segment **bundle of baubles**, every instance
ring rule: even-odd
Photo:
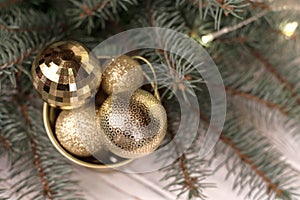
[[[138,88],[143,84],[144,77],[142,68],[137,61],[126,55],[122,55],[118,57],[111,59],[106,66],[102,80],[101,88],[109,95],[100,108],[98,114],[99,123],[103,131],[101,132],[103,136],[102,139],[105,145],[110,151],[119,156],[125,158],[138,158],[152,153],[161,143],[166,133],[167,125],[167,117],[166,112],[157,97],[146,91]]]
[[[89,167],[96,167],[82,162],[94,162],[95,158],[93,155],[101,152],[109,152],[119,158],[124,159],[138,158],[149,154],[156,150],[163,140],[166,133],[167,125],[167,117],[166,112],[158,97],[145,90],[140,89],[144,80],[144,73],[140,64],[134,58],[124,55],[118,56],[108,59],[102,67],[97,57],[82,44],[75,41],[61,41],[52,44],[42,50],[35,59],[32,66],[32,75],[34,88],[36,89],[44,101],[44,122],[47,133],[54,146],[65,156],[76,163]],[[95,106],[95,97],[97,99],[98,94],[102,94],[100,104]]]

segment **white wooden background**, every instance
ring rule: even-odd
[[[163,189],[163,185],[159,180],[162,176],[162,174],[158,172],[147,173],[143,174],[129,174],[115,171],[110,173],[103,173],[88,169],[80,167],[75,167],[77,173],[78,173],[81,180],[81,186],[88,200],[97,200],[101,199],[110,200],[120,200],[118,199],[127,200],[176,200],[176,195],[167,191]],[[224,181],[224,177],[221,172],[210,178],[207,182],[218,182],[218,188],[210,189],[206,189],[205,194],[209,197],[208,200],[222,200],[226,199],[235,200],[244,200],[243,196],[238,197],[235,193],[232,192],[230,183]]]
[[[77,180],[81,180],[79,186],[87,200],[176,200],[176,195],[163,189],[164,184],[158,180],[163,176],[160,172],[156,172],[141,174],[130,174],[112,170],[105,172],[103,172],[74,165],[75,176]],[[208,197],[207,200],[250,200],[245,197],[245,193],[241,193],[238,197],[237,192],[232,190],[233,179],[224,180],[225,170],[222,169],[205,181],[209,183],[217,183],[217,187],[205,189],[205,193]],[[0,158],[1,178],[7,176],[7,162],[5,158]],[[0,184],[0,188],[3,187],[9,188],[15,180],[9,180]],[[17,197],[12,197],[12,200],[17,200]],[[298,184],[300,186],[300,179]],[[185,197],[180,199],[186,199]],[[31,198],[27,199],[31,200]]]
[[[80,180],[80,188],[84,194],[87,200],[176,200],[176,195],[163,189],[164,184],[158,180],[163,176],[160,172],[156,172],[141,174],[130,174],[112,170],[105,172],[103,172],[74,165],[75,175],[78,180]],[[205,182],[217,183],[218,184],[217,188],[210,188],[205,190],[205,194],[208,196],[208,200],[222,200],[226,199],[235,200],[246,200],[243,194],[239,196],[231,190],[232,184],[232,180],[226,181],[224,179],[224,171],[220,171]],[[5,158],[0,158],[0,169],[4,169],[1,172],[1,177],[5,177],[8,173],[5,169],[7,169],[7,162]],[[0,188],[3,187],[9,188],[13,184],[11,180],[0,184]],[[16,196],[11,200],[18,200]]]

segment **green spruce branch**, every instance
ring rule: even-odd
[[[220,29],[222,23],[222,19],[229,16],[230,15],[234,17],[239,19],[243,19],[241,13],[245,12],[251,4],[246,0],[214,0],[178,0],[177,3],[180,7],[185,7],[189,5],[191,5],[195,7],[199,10],[200,14],[199,18],[203,18],[205,19],[209,17],[211,17],[214,21],[214,29]]]
[[[279,111],[282,115],[290,117],[292,119],[298,120],[299,118],[300,111],[298,94],[294,86],[282,75],[278,71],[278,66],[271,63],[262,54],[250,47],[251,41],[249,38],[242,33],[243,35],[239,36],[229,37],[219,39],[220,42],[225,45],[221,48],[228,49],[228,53],[224,51],[223,56],[218,58],[222,63],[220,67],[226,86],[226,90],[232,95],[242,97],[251,101],[255,101],[268,107],[271,109]],[[242,55],[243,61],[229,63],[232,55],[238,53]],[[266,76],[254,75],[263,70],[266,70]],[[273,39],[272,43],[276,43]],[[230,68],[227,66],[234,66]],[[238,71],[240,73],[233,73]],[[277,55],[274,52],[273,55]]]
[[[55,195],[53,190],[49,187],[49,181],[47,177],[46,178],[45,170],[42,164],[41,157],[37,146],[37,142],[35,140],[33,136],[33,134],[29,134],[29,138],[31,151],[34,159],[33,162],[38,173],[39,178],[42,185],[42,194],[49,199],[53,200]],[[33,126],[30,118],[28,112],[28,108],[26,105],[22,104],[20,109],[23,117],[28,128],[28,133],[31,133],[33,130]],[[19,94],[23,94],[23,92],[20,85],[18,85],[19,93]],[[22,95],[20,95],[20,98],[22,99],[25,97]]]
[[[243,98],[243,99],[251,101],[265,106],[273,110],[279,111],[282,115],[286,116],[288,115],[288,111],[285,110],[287,109],[283,106],[272,102],[264,99],[258,96],[254,95],[250,92],[248,92],[240,91],[231,87],[227,86],[225,89],[226,89],[227,93],[228,94],[232,96],[237,96]]]
[[[71,25],[75,28],[79,28],[80,27],[85,29],[88,34],[92,34],[92,31],[101,28],[105,28],[107,21],[114,21],[118,20],[119,16],[119,12],[128,10],[130,6],[137,5],[138,1],[136,0],[95,0],[97,1],[91,0],[70,0],[70,3],[72,3],[72,7],[67,9],[66,14],[71,21]]]
[[[284,89],[286,89],[290,92],[292,97],[295,98],[296,98],[297,103],[300,105],[300,99],[298,94],[295,90],[294,86],[281,75],[276,69],[268,60],[268,59],[264,57],[261,53],[251,48],[250,47],[250,51],[254,57],[255,57],[262,63],[266,70],[276,78],[284,87]]]
[[[29,60],[32,60],[32,56],[36,54],[42,48],[54,40],[63,36],[62,30],[62,24],[58,23],[58,19],[55,13],[51,11],[45,13],[36,9],[32,8],[29,5],[25,4],[19,6],[15,6],[11,8],[2,9],[0,12],[0,81],[0,85],[6,78],[10,79],[14,86],[16,86],[16,82],[15,73],[24,69],[23,63]]]
[[[238,126],[240,126],[238,120],[234,119],[228,119],[223,131],[220,137],[220,141],[215,149],[212,159],[214,159],[221,153],[226,154],[223,162],[216,167],[216,170],[225,165],[228,172],[226,179],[231,175],[235,176],[235,181],[233,187],[235,189],[240,188],[240,193],[247,185],[251,188],[247,195],[250,199],[260,199],[265,196],[269,199],[279,198],[280,199],[293,199],[300,194],[295,193],[296,187],[290,186],[297,180],[298,174],[288,165],[279,158],[283,157],[267,142],[267,139],[255,133],[252,128],[244,131]],[[201,113],[201,119],[208,127],[209,121],[207,117],[204,113]],[[240,164],[247,166],[246,168]],[[225,152],[227,148],[229,151]],[[256,177],[259,177],[259,181]]]
[[[278,156],[275,149],[263,138],[255,131],[249,131],[242,123],[236,130],[232,129],[226,131],[228,136],[222,134],[220,139],[228,147],[245,166],[248,166],[248,170],[238,173],[234,173],[236,178],[235,187],[240,187],[242,191],[247,183],[252,188],[247,195],[259,200],[264,197],[271,199],[277,198],[284,199],[288,199],[298,196],[294,192],[295,188],[290,187],[293,177],[297,177],[297,175],[290,166],[286,165],[285,161],[278,160],[284,155]],[[219,63],[220,67],[225,78],[226,90],[230,96],[238,96],[247,101],[251,101],[257,104],[261,104],[274,111],[278,111],[283,115],[290,118],[294,118],[295,108],[291,106],[294,100],[289,98],[291,96],[290,91],[279,93],[281,88],[271,82],[262,80],[258,82],[254,77],[255,71],[259,71],[260,66],[251,69],[249,65],[250,70],[245,70],[246,66],[253,62],[253,57],[248,55],[241,58],[246,60],[242,62],[236,60],[236,56],[241,54],[237,52],[243,52],[242,55],[247,54],[245,46],[238,48],[225,36],[221,38],[222,42],[228,42],[227,47],[221,46],[224,50],[221,54],[217,48],[218,42],[214,45],[209,46],[209,50],[211,49],[216,50],[211,56],[223,54]],[[170,23],[165,23],[159,18],[155,18],[155,9],[151,10],[148,2],[148,9],[147,16],[149,24],[153,26],[171,27],[175,25]],[[160,50],[156,52],[161,61],[164,62],[167,69],[172,69],[176,63],[166,52]],[[266,153],[267,157],[264,162],[257,162],[256,154],[262,155]],[[251,143],[242,135],[245,134],[250,138],[256,138],[257,143]],[[251,5],[263,9],[268,10],[269,6],[261,4]],[[245,43],[246,39],[238,36],[237,41],[240,43]],[[249,90],[249,85],[247,88],[247,82],[252,86],[256,82],[257,88],[253,88]],[[250,181],[243,182],[243,178],[249,174]],[[192,36],[196,31],[190,30],[188,35]],[[242,27],[246,31],[250,28],[249,23],[247,27]],[[236,70],[241,64],[244,66],[240,70]],[[244,146],[239,146],[245,141],[248,145]],[[259,19],[256,19],[258,25],[262,26]],[[239,141],[231,136],[241,137]],[[231,155],[228,155],[227,166],[229,162]],[[268,89],[260,91],[260,87]],[[271,170],[275,170],[274,174],[270,174]],[[233,32],[235,37],[238,30]],[[162,18],[167,22],[170,22],[164,17]],[[261,61],[255,57],[254,61]],[[176,69],[184,66],[178,65]],[[289,171],[285,175],[284,170]],[[278,181],[277,176],[282,180]],[[197,26],[192,28],[197,30]],[[257,37],[258,34],[252,34]],[[237,120],[232,120],[234,121],[238,124]],[[261,144],[257,141],[263,141]],[[237,114],[236,118],[240,118]],[[237,159],[233,162],[237,163]],[[292,175],[288,176],[290,172]]]
[[[0,8],[2,9],[15,5],[22,3],[28,0],[5,0],[7,1],[0,2]]]
[[[0,141],[2,145],[3,148],[7,151],[11,149],[11,145],[9,141],[10,140],[8,140],[4,137],[2,133],[0,133]]]
[[[2,156],[6,153],[10,162],[10,166],[8,179],[17,180],[6,192],[10,198],[15,197],[22,199],[30,198],[35,199],[81,199],[81,196],[76,187],[78,183],[70,178],[72,174],[72,168],[53,147],[46,134],[44,128],[42,121],[40,103],[36,104],[31,103],[34,97],[32,86],[27,76],[20,71],[17,75],[17,92],[12,93],[8,96],[1,95],[0,102],[1,106],[0,113],[1,141],[0,145]],[[3,89],[13,88],[10,85]]]
[[[200,159],[194,152],[198,150],[192,149],[192,148],[183,153],[179,151],[181,145],[174,140],[173,137],[175,137],[175,132],[176,128],[172,127],[168,129],[168,135],[174,144],[175,148],[175,152],[172,156],[176,159],[172,164],[166,167],[161,170],[164,174],[164,175],[161,181],[166,181],[170,182],[164,188],[172,192],[177,192],[178,199],[179,198],[186,195],[188,199],[197,198],[202,199],[206,199],[205,192],[205,188],[212,187],[215,185],[205,182],[206,177],[212,172],[208,169],[205,169],[205,165],[206,161],[204,159]],[[169,119],[170,123],[174,122],[176,124],[176,119]],[[170,116],[172,118],[175,116]]]
[[[196,155],[192,158],[186,158],[186,154],[182,154],[171,166],[169,166],[161,171],[165,173],[161,181],[168,181],[172,182],[168,184],[164,188],[172,192],[177,192],[178,198],[183,196],[187,194],[188,199],[197,198],[202,199],[206,199],[205,192],[205,188],[213,187],[213,185],[205,182],[205,178],[206,178],[208,174],[208,169],[204,170],[204,161],[197,160]]]

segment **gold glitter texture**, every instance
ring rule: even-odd
[[[101,138],[100,132],[101,130],[97,122],[95,110],[93,107],[84,107],[77,109],[69,111],[70,110],[63,110],[59,115],[57,119],[55,127],[55,131],[57,139],[62,146],[68,151],[73,154],[77,156],[84,157],[90,156],[95,153],[101,150]]]
[[[107,62],[107,63],[102,79],[102,84],[101,86],[105,93],[109,95],[113,93],[114,92],[121,92],[127,90],[135,90],[142,86],[143,81],[144,79],[143,75],[143,71],[141,67],[138,62],[137,62],[130,57],[125,55],[121,55],[120,57],[114,58]]]
[[[166,133],[167,123],[166,111],[159,101],[150,93],[144,90],[139,89],[129,98],[125,97],[129,93],[119,93],[116,95],[112,95],[108,97],[101,107],[98,113],[98,119],[102,129],[101,134],[104,134],[103,139],[106,146],[110,151],[123,158],[136,158],[147,155],[154,151],[161,143]]]

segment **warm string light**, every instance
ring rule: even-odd
[[[208,34],[208,35],[201,36],[203,37],[201,39],[204,44],[206,44],[212,41],[213,39],[214,41],[214,36],[212,34]]]
[[[267,12],[268,11],[263,11],[243,21],[242,22],[235,25],[234,26],[226,27],[216,32],[215,32],[202,36],[201,39],[204,44],[206,44],[223,35],[236,30],[251,23],[255,21],[266,14]]]
[[[298,26],[298,22],[290,22],[286,24],[282,30],[282,32],[285,36],[289,38],[293,36],[294,35],[296,30]]]

